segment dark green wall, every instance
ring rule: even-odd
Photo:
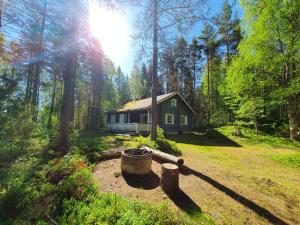
[[[158,123],[161,128],[166,132],[167,132],[190,131],[192,128],[192,124],[193,114],[191,111],[179,96],[175,96],[163,102],[158,105]],[[165,114],[167,113],[174,114],[174,124],[175,125],[165,124]],[[188,124],[186,125],[181,125],[180,121],[181,115],[186,115],[188,118]],[[171,104],[171,99],[173,99],[176,98],[177,100],[177,107],[172,107]]]

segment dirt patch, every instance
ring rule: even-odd
[[[157,202],[168,201],[166,195],[161,189],[159,185],[161,169],[161,164],[156,162],[157,161],[152,161],[152,171],[149,175],[143,176],[135,176],[123,175],[121,172],[120,163],[120,159],[114,159],[106,161],[100,162],[94,169],[94,176],[96,180],[99,184],[102,191],[107,192],[112,192],[117,193],[125,197],[133,199],[138,199],[144,201]],[[168,204],[172,205],[172,204],[169,200]],[[175,208],[174,203],[173,206]]]

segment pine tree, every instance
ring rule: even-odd
[[[225,0],[222,5],[221,14],[214,18],[214,22],[217,27],[217,32],[220,36],[220,46],[224,45],[225,47],[225,56],[227,67],[230,65],[231,59],[233,55],[237,54],[237,47],[242,37],[241,34],[240,23],[239,19],[235,18],[232,18],[232,5],[229,4],[228,0]]]

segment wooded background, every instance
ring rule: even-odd
[[[157,95],[175,91],[180,93],[197,113],[194,129],[200,131],[230,123],[251,127],[261,131],[285,137],[296,138],[300,121],[300,75],[299,71],[300,51],[300,2],[271,0],[249,1],[243,0],[239,2],[243,12],[243,18],[238,18],[231,3],[224,1],[220,12],[211,18],[199,13],[206,3],[202,1],[192,1],[196,4],[185,8],[194,16],[183,21],[178,18],[174,23],[185,32],[191,24],[201,20],[204,24],[203,29],[191,41],[187,41],[179,30],[173,29],[173,38],[166,39],[162,25],[161,12],[168,12],[165,1],[158,1],[158,33],[159,41],[158,48]],[[115,109],[129,101],[150,97],[153,71],[152,59],[145,57],[135,61],[131,74],[125,75],[120,67],[116,67],[102,50],[101,45],[90,33],[88,22],[88,4],[83,1],[16,0],[6,1],[0,0],[0,131],[1,143],[23,142],[27,137],[40,133],[52,139],[58,149],[64,152],[68,150],[73,133],[85,129],[98,130],[105,127],[105,112]],[[176,15],[187,14],[182,9]],[[110,5],[110,7],[122,7],[122,5]],[[173,1],[173,6],[180,1]],[[144,21],[142,16],[137,21]]]

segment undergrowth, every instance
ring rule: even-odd
[[[0,167],[0,220],[3,225],[14,224],[12,225],[47,224],[97,224],[140,225],[148,224],[165,225],[198,224],[199,220],[202,224],[214,224],[206,214],[201,213],[201,218],[192,219],[183,213],[174,213],[164,204],[152,204],[138,201],[128,200],[116,194],[106,193],[99,192],[99,188],[93,180],[92,169],[93,166],[88,158],[89,152],[100,151],[108,147],[106,143],[101,143],[101,139],[93,140],[76,141],[76,135],[75,133],[73,143],[78,144],[71,147],[71,152],[62,157],[57,157],[53,150],[35,152],[35,154],[24,154],[17,157],[14,161],[10,160],[6,167]],[[95,146],[99,146],[96,150]]]
[[[290,139],[267,134],[260,131],[259,130],[257,134],[255,130],[245,127],[238,126],[239,130],[241,130],[242,136],[240,137],[233,136],[232,133],[238,127],[234,126],[224,126],[216,129],[217,130],[228,137],[232,138],[235,141],[242,145],[260,145],[278,148],[284,147],[289,148],[294,148],[296,147],[300,149],[300,142],[298,141],[291,141]]]
[[[133,141],[136,142],[136,147],[148,146],[148,147],[152,148],[157,149],[163,152],[178,156],[182,154],[179,148],[177,147],[176,142],[169,140],[165,138],[163,129],[159,127],[157,129],[157,138],[156,142],[151,140],[150,136],[146,137],[138,136],[140,137],[135,137],[134,136]]]

